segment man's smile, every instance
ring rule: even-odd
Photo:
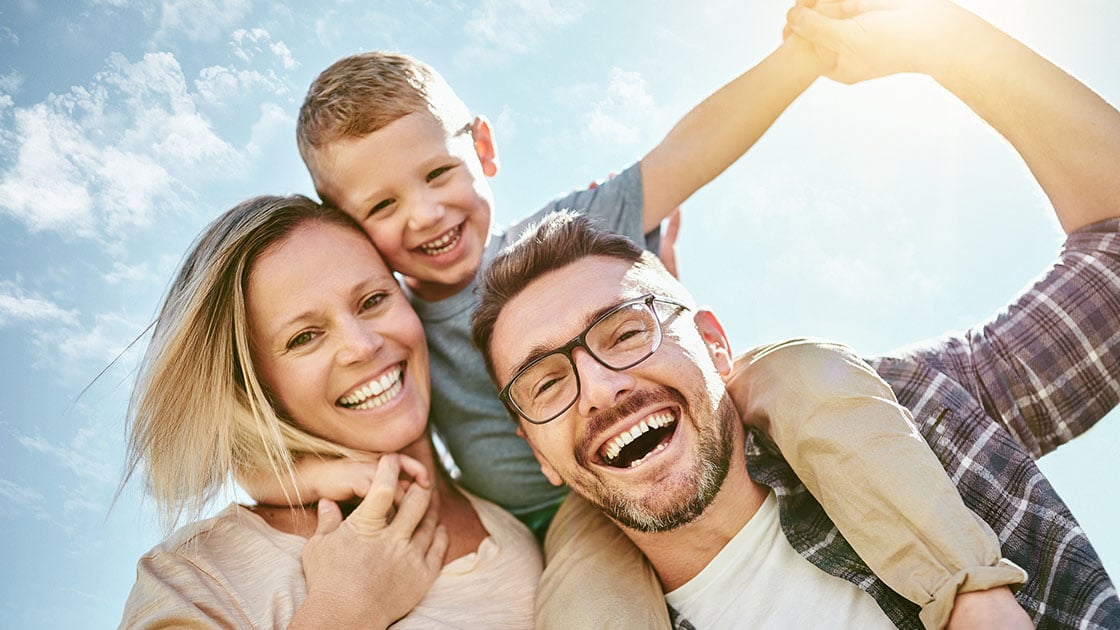
[[[678,422],[675,410],[664,408],[652,413],[610,437],[597,450],[597,461],[607,466],[626,469],[637,467],[643,463],[649,455],[659,452],[668,446],[675,434]]]

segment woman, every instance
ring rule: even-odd
[[[129,474],[141,468],[168,524],[198,513],[235,475],[269,469],[283,485],[297,488],[291,474],[293,462],[311,457],[368,460],[371,453],[399,453],[364,466],[375,472],[365,497],[342,524],[338,506],[324,498],[317,509],[302,505],[296,491],[284,507],[232,505],[216,517],[184,526],[139,560],[137,581],[126,605],[123,628],[176,624],[266,627],[384,627],[400,618],[397,627],[468,624],[483,627],[529,627],[540,565],[539,550],[527,529],[495,505],[463,493],[439,470],[426,429],[429,401],[428,358],[422,327],[389,270],[362,231],[345,215],[300,196],[253,198],[222,215],[205,231],[183,265],[162,308],[130,404]],[[410,479],[397,481],[402,469]]]

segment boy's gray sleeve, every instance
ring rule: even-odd
[[[591,218],[600,226],[633,239],[655,253],[659,252],[660,232],[656,229],[647,235],[643,233],[644,211],[640,162],[636,162],[617,176],[592,189],[579,190],[550,202],[543,208],[512,227],[507,233],[509,238],[516,238],[527,226],[536,222],[548,213],[566,209],[583,214]]]

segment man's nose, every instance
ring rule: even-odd
[[[579,412],[584,416],[588,416],[613,406],[635,387],[635,379],[626,371],[616,371],[604,365],[595,358],[584,348],[576,348],[572,353],[572,360],[578,373],[580,385],[580,393],[577,403]]]

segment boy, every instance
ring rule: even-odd
[[[360,223],[392,269],[400,274],[428,335],[432,374],[432,420],[462,472],[459,484],[511,511],[540,536],[566,493],[544,479],[530,448],[516,434],[488,376],[481,356],[469,343],[469,317],[475,302],[473,288],[477,274],[522,227],[547,212],[570,207],[635,240],[655,229],[673,209],[742,155],[819,73],[819,61],[805,42],[791,38],[755,67],[723,87],[691,111],[641,161],[595,189],[577,192],[553,203],[504,233],[490,231],[494,199],[485,179],[498,174],[499,164],[493,130],[485,117],[474,117],[443,79],[429,66],[407,56],[375,52],[346,57],[325,70],[312,84],[299,115],[297,135],[300,151],[322,200],[340,207]],[[936,626],[946,619],[957,589],[935,602],[934,593],[970,567],[995,565],[1000,560],[994,534],[969,514],[941,471],[948,509],[937,517],[966,519],[971,539],[941,541],[955,561],[930,572],[937,580],[906,591],[909,573],[891,584],[928,606]],[[876,391],[844,392],[865,398],[871,416],[909,436],[904,411]],[[300,467],[302,498],[325,496],[312,467]],[[804,356],[773,352],[769,359],[772,372],[803,367]],[[976,590],[1023,580],[1022,570],[1007,566],[994,583],[972,583]],[[803,399],[806,391],[779,385],[775,399]],[[915,442],[916,461],[938,466],[925,445]],[[837,514],[836,520],[858,530],[859,514]],[[764,415],[756,420],[778,427],[794,419]],[[257,499],[277,498],[281,493],[253,487]],[[826,352],[809,357],[820,366],[834,365]],[[794,461],[803,454],[779,439],[779,445]],[[839,354],[834,361],[840,375],[847,368]]]

